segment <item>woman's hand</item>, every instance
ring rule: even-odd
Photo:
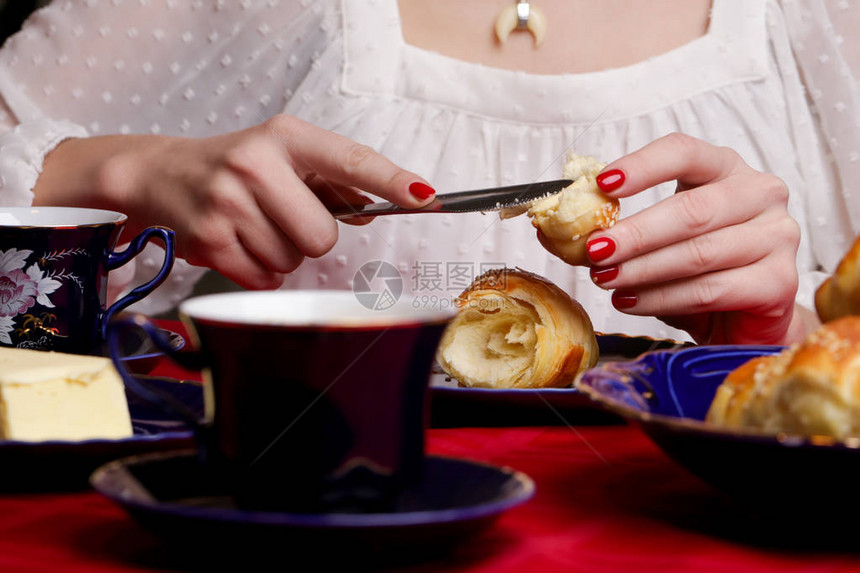
[[[601,288],[613,290],[612,304],[624,313],[656,316],[671,326],[688,331],[699,344],[786,344],[800,339],[807,331],[801,311],[795,312],[795,295],[799,284],[795,259],[800,237],[799,225],[787,213],[788,190],[780,178],[751,169],[735,152],[682,134],[672,133],[608,165],[598,177],[599,186],[614,197],[627,197],[663,182],[677,180],[676,194],[642,211],[620,220],[613,228],[593,233],[587,246],[592,278]]]
[[[319,257],[331,249],[338,238],[338,225],[328,209],[372,202],[362,191],[367,191],[404,207],[417,207],[430,202],[434,190],[419,176],[401,169],[370,148],[291,117],[280,114],[257,126],[227,135],[198,139],[151,136],[110,136],[70,140],[59,145],[47,158],[35,190],[37,204],[72,205],[113,209],[129,215],[129,234],[149,225],[164,225],[176,230],[177,253],[192,264],[210,267],[247,288],[274,288],[307,257]]]

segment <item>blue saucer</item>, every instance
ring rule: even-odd
[[[580,381],[579,389],[603,407],[637,424],[665,453],[695,474],[719,488],[733,494],[751,507],[791,514],[795,516],[843,511],[849,507],[860,510],[860,494],[856,486],[856,476],[860,474],[860,440],[837,441],[829,438],[766,434],[758,432],[727,429],[704,421],[716,390],[729,372],[754,357],[777,353],[784,348],[776,346],[735,346],[725,345],[650,352],[633,361],[609,363],[587,372]]]
[[[186,450],[142,455],[117,460],[101,467],[92,476],[90,482],[97,491],[116,502],[145,527],[166,540],[179,541],[184,548],[212,548],[221,543],[231,547],[246,543],[255,548],[307,548],[321,545],[341,551],[374,549],[398,551],[445,547],[468,538],[488,526],[501,513],[530,499],[535,491],[534,482],[524,474],[513,470],[465,460],[434,456],[426,457],[422,483],[402,493],[395,501],[391,511],[383,513],[337,513],[303,514],[238,509],[218,479],[205,469],[194,452]]]

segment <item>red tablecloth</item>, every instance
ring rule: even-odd
[[[430,429],[427,444],[430,452],[506,465],[527,473],[537,482],[537,495],[529,502],[502,515],[490,529],[462,545],[447,556],[399,568],[407,571],[538,572],[571,571],[749,572],[756,571],[860,571],[860,543],[812,548],[772,535],[732,500],[676,465],[635,428],[622,425],[599,426]],[[196,558],[177,552],[137,524],[118,507],[92,491],[68,494],[0,495],[0,571],[53,571],[74,572],[195,570]],[[291,566],[288,557],[276,569],[302,571],[311,569]],[[159,373],[178,373],[171,366],[163,366]],[[856,516],[844,516],[850,528]]]

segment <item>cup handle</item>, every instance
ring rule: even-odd
[[[161,268],[153,279],[136,287],[105,310],[102,314],[100,322],[100,333],[102,340],[106,340],[107,326],[117,312],[142,299],[163,283],[172,269],[175,259],[175,232],[170,228],[156,226],[145,229],[135,237],[124,251],[110,253],[105,268],[109,271],[124,265],[140,253],[149,241],[155,239],[160,239],[165,249],[165,257]]]
[[[141,329],[166,356],[184,368],[195,370],[202,370],[202,361],[199,351],[187,351],[179,352],[172,347],[168,338],[147,318],[139,314],[131,314],[126,316],[119,316],[112,319],[107,330],[107,342],[110,356],[126,387],[142,399],[180,418],[188,424],[199,438],[208,427],[205,421],[198,419],[197,414],[170,395],[144,386],[129,373],[125,366],[120,341],[122,333],[134,328]]]

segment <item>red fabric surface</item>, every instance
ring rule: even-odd
[[[428,451],[512,467],[530,475],[538,486],[534,499],[503,514],[490,529],[457,547],[450,555],[396,569],[419,572],[463,572],[584,571],[598,573],[617,571],[704,572],[731,571],[735,573],[766,571],[860,571],[860,544],[810,549],[767,531],[738,504],[673,463],[633,426],[608,426],[432,429],[428,435]],[[93,492],[64,494],[0,495],[0,571],[41,571],[86,572],[195,570],[196,556],[177,555],[108,500]],[[161,365],[158,374],[179,373],[170,365]],[[283,565],[272,569],[307,570]]]

